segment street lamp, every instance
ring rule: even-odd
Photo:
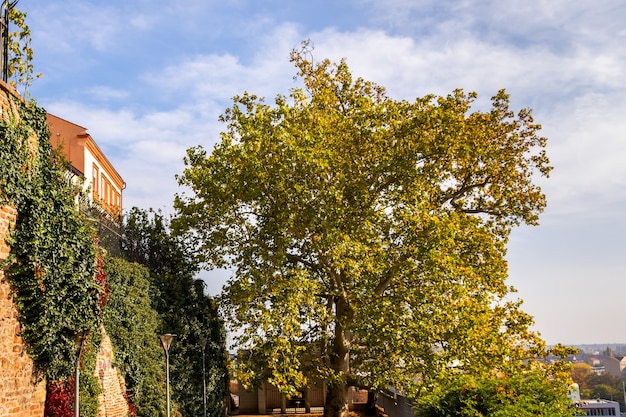
[[[80,386],[80,364],[84,343],[86,336],[86,332],[80,331],[76,336],[76,343],[78,347],[78,350],[75,367],[75,400],[74,405],[75,413],[75,417],[79,417],[80,413],[80,402],[79,398]]]
[[[2,80],[6,82],[8,81],[8,76],[9,68],[8,64],[9,48],[9,22],[10,20],[9,15],[11,10],[15,7],[19,0],[12,1],[4,0],[1,5],[0,28],[1,33],[0,38],[2,41],[2,71]]]
[[[178,335],[167,333],[169,334],[164,334],[159,336],[164,350],[166,355],[166,407],[167,417],[170,417],[170,404],[169,381],[169,349],[174,337]]]
[[[204,417],[208,416],[207,415],[206,406],[206,389],[205,368],[205,349],[207,342],[207,340],[208,339],[204,338],[200,340],[200,344],[202,352],[202,366],[203,388],[203,403]]]

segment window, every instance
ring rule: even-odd
[[[587,416],[606,416],[608,415],[613,416],[617,416],[616,412],[614,408],[608,409],[610,408],[591,408],[586,410],[585,411]]]
[[[102,199],[103,203],[105,206],[110,204],[110,183],[107,178],[103,176],[103,182]]]
[[[99,171],[98,167],[94,164],[93,163],[92,172],[92,181],[91,185],[92,187],[92,195],[95,202],[99,199]]]
[[[121,194],[116,191],[115,190],[114,197],[115,195],[114,204],[115,208],[119,210],[121,209]]]
[[[100,177],[100,186],[99,195],[101,200],[104,200],[105,196],[106,196],[105,191],[105,182],[107,181],[105,176],[103,173]]]

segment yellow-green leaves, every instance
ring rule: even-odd
[[[291,57],[304,86],[269,105],[248,92],[237,98],[221,119],[228,127],[210,156],[201,148],[190,148],[180,183],[192,192],[177,196],[178,223],[200,247],[202,259],[212,266],[229,266],[237,270],[224,295],[224,310],[246,353],[240,357],[240,376],[252,384],[268,379],[287,394],[317,378],[325,378],[332,390],[350,380],[374,388],[398,387],[414,395],[461,372],[479,375],[498,369],[514,370],[530,349],[542,350],[542,341],[529,331],[531,320],[515,302],[507,303],[505,245],[511,227],[524,222],[534,225],[546,202],[533,180],[534,175],[547,175],[550,169],[544,151],[545,141],[527,109],[516,115],[509,109],[507,93],[498,91],[488,112],[471,110],[476,94],[457,90],[445,97],[428,96],[409,102],[388,98],[383,87],[352,76],[345,61],[313,63],[302,50]]]
[[[30,86],[34,78],[40,78],[42,73],[34,74],[33,59],[33,50],[31,46],[31,32],[29,27],[26,23],[26,13],[14,7],[9,9],[9,20],[17,29],[9,31],[8,50],[8,76],[10,85],[16,88],[23,86],[25,91]]]

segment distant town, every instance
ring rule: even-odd
[[[572,345],[580,351],[576,355],[571,355],[568,359],[572,364],[571,376],[574,382],[570,391],[570,397],[575,407],[579,408],[587,415],[625,415],[626,405],[626,344],[614,343],[606,343],[604,344],[586,344]]]
[[[578,344],[572,345],[581,351],[587,354],[598,354],[605,353],[609,349],[613,354],[618,355],[626,356],[626,343],[600,343],[596,344]]]

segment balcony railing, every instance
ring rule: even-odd
[[[103,206],[84,195],[78,196],[78,203],[79,211],[94,222],[98,232],[99,244],[102,247],[110,254],[117,257],[121,256],[122,220],[121,211],[115,215],[111,214],[112,210],[106,210]]]

